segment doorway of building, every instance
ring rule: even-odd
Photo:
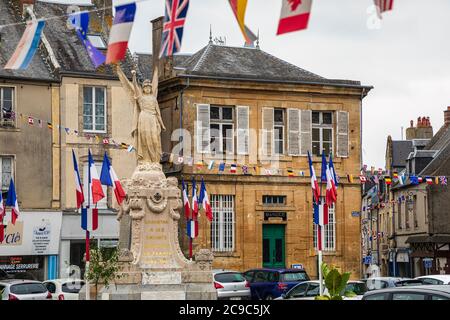
[[[263,224],[263,267],[270,268],[285,268],[285,225]]]

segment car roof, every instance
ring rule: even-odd
[[[70,278],[66,279],[53,279],[44,281],[44,283],[53,282],[61,283],[65,283],[70,282],[70,283],[77,282],[84,282],[84,280],[80,279],[73,279]]]
[[[307,272],[303,269],[293,268],[258,268],[256,269],[251,269],[246,271],[246,272],[251,271],[268,271],[284,273],[285,272]]]
[[[224,273],[236,273],[243,274],[239,271],[231,270],[219,269],[214,270],[212,271],[214,275]]]
[[[436,293],[445,293],[450,295],[450,286],[446,285],[422,285],[418,286],[396,287],[391,288],[387,288],[368,292],[367,295],[370,295],[380,293],[388,293],[394,291],[412,291],[431,293],[435,292]]]
[[[35,283],[42,284],[42,282],[38,281],[22,279],[6,279],[4,280],[0,280],[0,284],[6,285],[10,285],[26,283]]]
[[[416,277],[415,279],[431,278],[441,280],[450,280],[450,275],[426,275],[428,276],[424,276]]]

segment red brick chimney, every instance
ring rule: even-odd
[[[419,117],[417,120],[417,124],[414,128],[414,122],[411,120],[410,124],[412,125],[410,127],[406,129],[406,140],[421,139],[431,139],[433,136],[433,129],[431,124],[430,117],[429,117],[423,116],[425,117]],[[450,117],[450,112],[448,116]],[[449,117],[449,121],[450,123],[450,119]],[[450,111],[450,106],[449,109]]]
[[[446,111],[444,111],[444,123],[446,126],[450,125],[450,107],[449,105]]]

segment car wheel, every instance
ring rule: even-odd
[[[265,300],[273,300],[274,299],[272,295],[267,295],[269,296],[266,296]]]

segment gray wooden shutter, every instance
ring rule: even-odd
[[[237,106],[237,155],[248,155],[249,153],[249,106]]]
[[[301,154],[302,156],[306,156],[308,152],[312,152],[312,111],[310,110],[301,110],[301,143]]]
[[[206,104],[197,104],[197,113],[196,130],[197,152],[202,153],[208,153],[210,144],[210,105]]]
[[[273,142],[274,120],[274,108],[269,108],[267,107],[262,109],[262,114],[263,112],[262,119],[262,154],[266,156],[269,156],[273,154],[272,150],[273,146]]]
[[[349,113],[345,111],[337,111],[337,142],[336,155],[339,157],[348,157],[349,155]]]
[[[288,109],[288,154],[292,156],[300,156],[300,110],[296,109]]]

